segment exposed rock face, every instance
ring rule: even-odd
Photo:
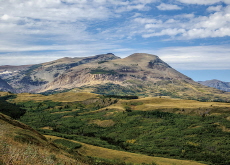
[[[200,81],[199,82],[199,83],[206,86],[211,87],[224,91],[230,92],[230,82],[224,82],[219,80],[213,79],[214,80]]]
[[[14,89],[5,81],[0,78],[0,91],[3,91],[14,92]]]

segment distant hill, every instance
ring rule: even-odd
[[[199,83],[206,86],[215,88],[223,91],[230,92],[230,82],[225,82],[215,79],[211,80],[203,81],[198,81]]]
[[[88,92],[106,95],[132,95],[144,97],[159,96],[168,96],[176,98],[191,99],[206,101],[230,101],[229,94],[222,91],[204,86],[194,81],[190,78],[174,69],[165,62],[161,60],[158,56],[144,53],[135,53],[127,57],[122,59],[111,53],[93,56],[77,58],[70,58],[66,57],[53,61],[40,64],[19,67],[2,66],[1,78],[8,82],[15,92],[20,93],[26,92],[33,93],[41,93],[48,94],[72,90],[80,92]]]

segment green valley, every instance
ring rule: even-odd
[[[46,96],[36,94],[9,94],[5,99],[8,103],[18,107],[23,111],[26,111],[25,114],[21,114],[20,121],[32,127],[41,133],[51,138],[55,144],[55,137],[73,140],[82,145],[78,145],[74,150],[87,156],[104,158],[105,159],[111,159],[111,157],[102,156],[104,154],[89,153],[89,148],[87,151],[82,148],[87,145],[95,146],[111,149],[115,152],[126,152],[146,155],[152,157],[158,157],[182,160],[186,160],[197,161],[206,164],[217,164],[215,165],[229,164],[230,156],[230,141],[229,137],[230,129],[230,116],[230,103],[212,102],[202,102],[191,100],[174,99],[166,97],[159,97],[132,99],[128,97],[105,96],[87,93],[81,93],[67,92]],[[120,161],[128,163],[138,163],[122,157]],[[162,164],[162,160],[155,160],[154,164]],[[137,162],[139,163],[146,163],[150,161]],[[59,102],[56,100],[60,95]],[[66,100],[70,97],[71,101]],[[72,144],[64,143],[68,145]]]

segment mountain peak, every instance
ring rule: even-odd
[[[144,61],[149,60],[154,60],[160,58],[158,56],[150,54],[144,53],[135,53],[125,58],[126,59],[128,59],[134,61],[139,61],[146,60]]]
[[[119,59],[121,58],[117,56],[112,53],[108,53],[106,54],[102,54],[94,56],[91,57],[95,58],[99,58],[97,59],[106,58],[108,60]],[[91,58],[90,56],[89,58]]]

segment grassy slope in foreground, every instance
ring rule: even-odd
[[[0,164],[6,165],[13,164],[37,164],[47,165],[56,164],[64,164],[69,165],[73,164],[86,165],[86,164],[69,157],[72,157],[68,153],[64,152],[58,148],[52,143],[51,143],[42,135],[28,126],[15,120],[14,120],[7,116],[0,113]]]
[[[0,113],[0,160],[0,164],[31,164],[33,161],[33,164],[41,164],[45,165],[56,164],[62,164],[69,165],[73,164],[82,165],[86,165],[89,163],[83,163],[75,159],[71,158],[70,159],[71,155],[61,150],[47,140],[52,138],[52,140],[61,139],[58,137],[46,135],[46,138],[28,126],[21,123],[17,121],[11,119],[11,118]],[[108,149],[96,146],[91,145],[71,140],[76,143],[79,143],[83,146],[76,152],[84,155],[82,159],[86,156],[95,157],[101,158],[109,160],[115,160],[112,162],[117,162],[117,164],[122,164],[122,162],[138,164],[141,163],[152,164],[153,162],[159,165],[184,165],[182,164],[191,165],[202,165],[204,164],[192,161],[171,159],[166,158],[154,157],[138,154]],[[95,159],[98,161],[91,161],[90,164],[97,164],[101,162],[105,163],[105,161],[99,159]],[[109,162],[107,164],[111,165],[114,164]]]
[[[204,165],[203,163],[199,163],[194,161],[184,160],[171,159],[167,158],[158,157],[154,157],[141,154],[132,153],[128,152],[114,150],[100,147],[83,143],[77,141],[71,140],[71,141],[82,144],[82,147],[77,151],[81,154],[87,156],[97,157],[107,159],[111,159],[123,162],[129,163],[142,164],[140,163],[152,164],[153,162],[157,164],[158,165],[199,165]],[[56,139],[60,139],[60,137],[46,135],[47,138]]]

